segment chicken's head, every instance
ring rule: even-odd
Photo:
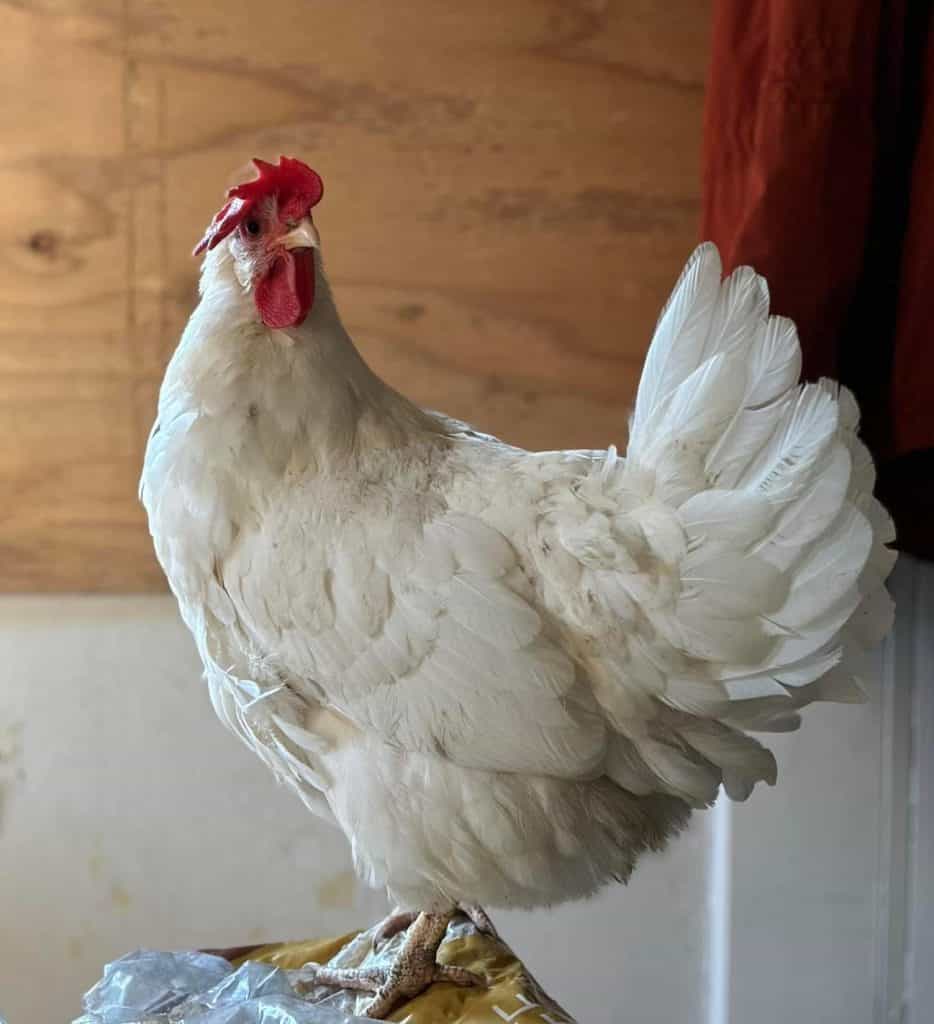
[[[240,284],[251,292],[262,321],[271,328],[283,329],[300,325],[309,313],[314,299],[315,280],[314,251],[320,244],[310,211],[323,196],[323,184],[318,174],[299,160],[282,156],[276,165],[257,159],[252,160],[259,177],[228,190],[226,203],[215,216],[195,250],[196,255],[213,249],[226,240]]]

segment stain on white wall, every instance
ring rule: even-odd
[[[14,714],[9,713],[0,725],[0,831],[2,831],[3,816],[6,805],[16,787],[24,778],[22,763],[22,740],[23,722],[17,719]]]

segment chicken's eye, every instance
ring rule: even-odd
[[[244,230],[246,234],[252,237],[255,237],[259,235],[261,231],[261,223],[257,220],[252,218],[245,221],[244,226]]]

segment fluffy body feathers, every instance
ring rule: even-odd
[[[873,464],[857,438],[854,400],[828,383],[799,387],[800,354],[793,325],[769,314],[766,282],[744,267],[722,282],[718,252],[709,244],[695,251],[659,321],[635,404],[626,459],[608,451],[528,453],[413,405],[378,380],[361,361],[338,318],[316,253],[316,300],[304,325],[279,332],[261,325],[223,244],[205,257],[201,298],[166,375],[141,485],[157,552],[201,655],[212,700],[221,720],[316,812],[336,821],[349,837],[359,874],[410,908],[443,909],[456,902],[532,907],[587,895],[613,879],[626,879],[641,851],[658,848],[719,790],[743,800],[757,781],[775,782],[775,759],[749,732],[796,728],[800,708],[817,699],[857,699],[858,656],[884,633],[892,613],[882,584],[893,562],[891,522],[872,496]]]

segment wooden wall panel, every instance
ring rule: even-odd
[[[707,2],[529,0],[468,4],[450,0],[271,0],[257,5],[202,0],[24,0],[0,5],[5,23],[0,48],[0,239],[0,590],[136,590],[162,587],[134,491],[161,371],[195,299],[196,268],[189,249],[250,156],[298,155],[322,172],[327,194],[316,214],[337,299],[359,346],[380,373],[413,396],[530,447],[585,446],[623,440],[627,410],[656,311],[696,238],[700,128],[708,13]]]

